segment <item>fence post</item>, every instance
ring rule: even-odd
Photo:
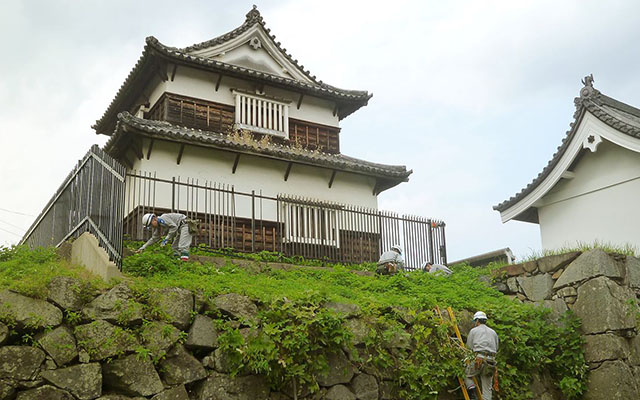
[[[251,246],[252,252],[255,252],[255,190],[252,190],[251,195]]]
[[[172,213],[175,212],[175,177],[172,177]]]
[[[447,265],[446,243],[445,236],[445,224],[446,223],[442,222],[440,228],[442,232],[442,244],[440,247],[440,253],[442,258],[443,264]]]
[[[433,243],[433,224],[431,219],[429,219],[428,222],[428,235],[429,255],[429,262],[433,264],[434,263],[436,262]]]

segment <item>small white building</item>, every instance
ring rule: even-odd
[[[640,249],[640,138],[640,110],[605,95],[593,88],[593,76],[588,76],[583,81],[584,86],[575,100],[576,110],[571,128],[548,164],[533,181],[513,197],[493,207],[500,212],[502,223],[515,220],[539,224],[543,249],[554,249],[598,242],[618,246],[630,245]]]

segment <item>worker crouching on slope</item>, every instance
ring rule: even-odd
[[[143,245],[138,250],[139,253],[149,246],[161,240],[162,231],[165,230],[167,231],[166,237],[161,241],[161,246],[165,246],[170,241],[172,241],[172,247],[174,251],[174,255],[179,255],[182,261],[189,261],[189,250],[192,240],[189,224],[186,216],[179,213],[169,213],[163,214],[159,217],[149,212],[142,217],[142,223],[145,228],[152,230],[152,237]]]
[[[390,249],[382,254],[377,264],[377,273],[384,275],[392,275],[398,272],[398,270],[404,270],[404,262],[402,256],[402,248],[398,245],[393,245]]]
[[[452,274],[452,272],[449,268],[444,265],[440,264],[434,264],[428,261],[425,261],[422,265],[422,269],[424,272],[436,275],[441,275],[448,276]]]
[[[473,351],[475,355],[475,359],[467,365],[465,383],[468,391],[471,395],[471,399],[477,399],[476,388],[472,378],[479,376],[482,387],[482,400],[491,400],[492,396],[492,385],[494,373],[496,369],[496,361],[495,357],[498,350],[499,342],[499,338],[495,331],[486,325],[487,317],[483,311],[477,311],[474,316],[475,327],[470,330],[467,340],[467,347]]]

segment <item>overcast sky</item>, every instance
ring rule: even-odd
[[[640,107],[640,2],[636,1],[387,1],[259,1],[258,7],[272,32],[288,51],[321,80],[343,88],[368,90],[374,94],[370,104],[341,122],[341,150],[349,155],[390,164],[404,164],[415,171],[409,181],[380,195],[380,208],[445,220],[449,258],[453,260],[508,246],[521,258],[540,249],[539,226],[520,222],[503,223],[491,207],[518,192],[544,168],[569,128],[582,77],[593,72],[596,87],[609,96]],[[0,24],[0,245],[16,243],[76,163],[94,143],[103,145],[107,137],[97,136],[90,126],[100,117],[141,54],[146,36],[154,35],[164,44],[181,47],[212,38],[241,25],[253,1],[2,1]]]

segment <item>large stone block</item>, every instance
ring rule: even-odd
[[[339,315],[345,318],[352,318],[360,315],[361,311],[360,307],[358,305],[349,303],[343,303],[330,301],[325,303],[324,306],[326,308],[333,311]]]
[[[29,328],[34,329],[39,329],[47,327],[55,327],[61,324],[63,317],[62,311],[55,306],[43,300],[30,298],[8,290],[2,290],[0,293],[0,312],[8,314],[14,319],[17,324],[19,329]]]
[[[164,322],[154,321],[143,324],[140,333],[141,340],[144,346],[151,351],[154,357],[160,356],[166,352],[177,343],[180,338],[181,331],[172,325]]]
[[[554,284],[553,280],[549,274],[542,274],[528,277],[518,277],[517,281],[519,285],[528,299],[535,302],[544,300],[550,297]]]
[[[371,328],[365,321],[359,318],[352,318],[354,319],[349,319],[344,322],[345,327],[353,334],[353,344],[355,345],[363,343],[368,336]]]
[[[599,334],[597,335],[589,335],[585,336],[585,360],[590,363],[599,362],[610,360],[625,359],[629,357],[629,348],[625,339],[619,336],[612,334]]]
[[[582,329],[585,334],[590,334],[603,333],[608,331],[623,330],[635,328],[636,324],[633,307],[629,304],[628,300],[636,298],[630,288],[620,286],[613,281],[603,276],[597,278],[590,280],[578,288],[578,294],[577,299],[573,307],[573,311],[582,321]]]
[[[37,348],[29,346],[5,346],[0,348],[0,379],[23,380],[29,380],[33,378],[41,366],[45,359],[45,353],[41,350]]]
[[[211,318],[203,315],[197,315],[189,331],[186,343],[186,346],[190,348],[205,350],[212,350],[217,347],[217,343],[218,333]]]
[[[186,351],[182,345],[177,345],[168,353],[166,359],[162,360],[159,365],[162,379],[167,385],[172,386],[190,383],[207,377],[207,373],[201,363],[192,355]]]
[[[623,400],[636,399],[640,398],[640,392],[638,389],[638,383],[633,374],[632,369],[622,361],[618,360],[614,361],[606,361],[598,368],[591,371],[588,380],[586,393],[583,397],[584,400],[600,400],[604,399],[613,400]]]
[[[186,330],[189,326],[191,318],[191,314],[194,309],[194,295],[188,290],[180,288],[164,288],[155,290],[151,294],[149,302],[153,305],[158,308],[160,313],[172,324],[181,329]]]
[[[105,320],[113,323],[134,325],[142,323],[143,313],[143,306],[135,301],[132,291],[126,284],[122,283],[113,287],[112,289],[92,301],[82,309],[82,313],[85,318],[95,320]]]
[[[622,264],[610,257],[607,253],[600,249],[593,249],[582,254],[569,264],[563,274],[559,277],[554,286],[554,289],[557,289],[593,278],[603,276],[615,279],[624,279],[624,268]]]
[[[152,396],[164,390],[164,387],[156,371],[152,362],[146,358],[140,357],[135,353],[124,358],[111,361],[112,362],[103,364],[103,378],[105,387],[132,396]]]
[[[102,389],[102,369],[100,363],[92,363],[90,364],[83,364],[61,369],[45,371],[41,373],[42,378],[59,388],[66,390],[80,400],[90,400],[95,399],[101,395]]]
[[[4,323],[0,322],[0,346],[4,344],[7,340],[9,336],[9,329]]]
[[[582,253],[578,251],[579,252],[571,252],[563,254],[557,255],[552,255],[541,258],[537,260],[538,267],[540,272],[547,273],[552,273],[564,267],[576,259]]]
[[[329,353],[327,360],[329,368],[326,374],[327,375],[321,374],[315,378],[320,386],[330,387],[337,384],[348,383],[350,382],[354,375],[354,370],[353,366],[349,361],[347,357],[342,350],[337,350],[336,352]]]
[[[351,383],[351,388],[353,392],[358,400],[378,400],[379,394],[379,390],[377,382],[375,377],[371,375],[365,374],[360,374],[355,377]]]
[[[242,377],[234,377],[214,372],[204,381],[196,385],[192,398],[195,400],[209,400],[213,399],[228,400],[244,400],[269,399],[269,387],[264,377],[253,375]]]
[[[89,355],[92,361],[100,360],[128,353],[134,351],[138,345],[138,343],[134,336],[121,328],[102,320],[98,320],[91,323],[76,327],[75,331],[78,347],[85,350]]]
[[[154,396],[151,400],[189,400],[188,394],[183,384],[166,390]]]
[[[65,326],[60,326],[52,331],[38,336],[37,341],[40,345],[51,357],[55,361],[56,365],[60,367],[72,361],[77,357],[78,353],[76,345],[76,341],[71,329]]]
[[[258,310],[254,302],[248,297],[233,293],[216,296],[213,300],[213,305],[222,313],[240,321],[256,322]]]
[[[640,366],[640,333],[628,341],[630,351],[629,364],[636,366]]]
[[[82,291],[84,284],[80,280],[73,278],[60,276],[55,278],[47,285],[48,291],[48,299],[62,308],[66,310],[77,311],[81,309],[83,305]]]
[[[634,289],[640,289],[640,259],[631,256],[627,256],[625,264],[626,264],[626,271],[630,287]]]
[[[324,398],[326,400],[357,400],[356,395],[352,392],[346,386],[342,385],[337,385],[330,388],[327,392]]]
[[[15,400],[74,400],[73,396],[69,392],[53,387],[55,386],[46,385],[37,388],[19,392]]]

